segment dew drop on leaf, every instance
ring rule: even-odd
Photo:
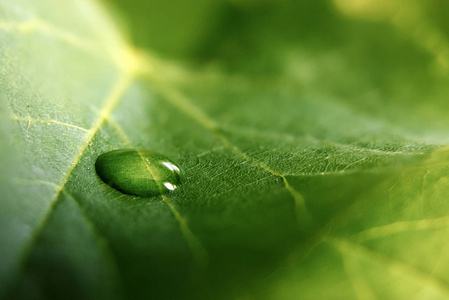
[[[112,187],[126,194],[135,195],[142,197],[150,197],[175,190],[179,185],[181,181],[180,170],[176,164],[165,156],[156,152],[134,149],[121,149],[108,152],[101,155],[97,158],[95,165],[96,172],[101,179],[103,181]]]

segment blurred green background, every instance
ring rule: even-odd
[[[297,85],[299,89],[330,93],[371,114],[381,114],[392,121],[408,119],[410,112],[400,108],[408,104],[426,124],[443,121],[434,119],[434,113],[449,108],[446,98],[448,90],[446,81],[449,68],[448,25],[449,5],[445,0],[417,1],[410,3],[402,0],[390,1],[348,0],[288,1],[253,0],[217,1],[198,0],[192,1],[118,1],[104,1],[120,19],[134,45],[151,51],[164,58],[193,66],[246,76],[273,84],[288,81]],[[410,119],[409,125],[418,130],[422,124]],[[426,98],[439,105],[427,105]],[[393,109],[389,115],[390,104]]]

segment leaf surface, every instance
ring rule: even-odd
[[[402,3],[377,10],[369,6],[359,7],[349,0],[311,4],[286,2],[276,7],[268,2],[250,2],[223,8],[222,23],[229,24],[231,16],[239,26],[218,26],[221,39],[213,44],[199,39],[213,40],[209,34],[197,34],[197,43],[209,47],[208,63],[191,64],[163,59],[148,50],[137,49],[124,39],[102,5],[88,1],[58,2],[7,1],[0,4],[0,28],[1,166],[0,238],[1,248],[0,277],[3,297],[126,299],[230,298],[293,299],[378,299],[447,298],[449,294],[447,244],[444,239],[448,228],[447,181],[447,78],[449,50],[441,23],[428,21],[434,4],[417,3],[399,19],[394,17]],[[95,173],[94,162],[101,153],[120,148],[137,148],[160,152],[180,164],[184,183],[173,193],[148,199],[125,195],[103,183]],[[287,19],[300,11],[323,11],[318,22],[307,18]],[[190,55],[193,62],[201,55],[200,50]],[[437,46],[429,47],[431,33]]]

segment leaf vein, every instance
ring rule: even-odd
[[[32,18],[26,21],[18,22],[4,22],[0,23],[0,29],[6,31],[13,31],[25,34],[41,33],[46,35],[60,40],[76,48],[98,57],[104,57],[103,49],[102,49],[95,43],[86,39],[80,37],[65,30],[63,30],[45,21],[38,18]]]
[[[68,128],[71,128],[79,130],[88,133],[90,132],[90,130],[79,126],[63,122],[57,120],[47,119],[49,120],[44,120],[36,119],[31,117],[27,117],[13,116],[11,119],[15,121],[21,121],[28,122],[28,127],[32,123],[39,123],[52,124],[64,126]]]
[[[449,285],[445,282],[430,273],[428,274],[414,266],[403,262],[395,258],[380,252],[374,249],[368,248],[359,244],[356,244],[345,239],[328,238],[326,241],[338,247],[344,251],[351,254],[356,253],[369,259],[370,261],[379,263],[386,266],[392,272],[408,277],[417,283],[429,287],[438,292],[446,298],[449,298]]]
[[[132,80],[132,75],[128,74],[124,74],[114,86],[105,101],[105,105],[99,115],[98,119],[90,130],[86,140],[82,146],[63,179],[61,184],[59,185],[54,198],[51,202],[50,207],[46,213],[42,221],[34,231],[31,239],[25,248],[21,260],[22,267],[28,259],[35,244],[38,238],[42,233],[46,226],[59,201],[60,195],[63,191],[66,184],[70,176],[95,135],[118,103],[128,88]]]
[[[382,226],[375,227],[359,232],[351,237],[359,241],[365,241],[389,236],[395,234],[404,232],[415,231],[444,228],[449,226],[449,216],[442,217],[431,219],[426,219],[410,221],[402,221],[396,222]]]
[[[86,212],[79,201],[72,195],[66,190],[63,191],[72,198],[78,209],[82,217],[97,240],[97,246],[103,253],[104,257],[106,257],[106,260],[109,265],[109,271],[112,272],[117,284],[121,283],[117,263],[115,258],[109,246],[108,240],[103,236],[95,225],[93,221],[89,218]],[[121,291],[121,285],[120,288]]]
[[[198,267],[204,268],[207,266],[209,258],[209,254],[196,235],[192,231],[189,226],[187,221],[176,208],[166,196],[162,196],[163,201],[167,204],[178,223],[182,234],[193,255],[195,263]],[[130,141],[125,133],[118,124],[113,118],[109,118],[108,122],[114,129],[127,147],[133,147]]]
[[[157,87],[160,93],[165,96],[164,99],[166,100],[176,108],[190,117],[212,133],[220,142],[223,145],[237,155],[252,164],[259,167],[269,173],[282,179],[286,188],[293,198],[295,205],[295,211],[298,222],[304,222],[303,218],[310,219],[310,214],[305,206],[305,202],[301,194],[292,187],[284,175],[275,171],[265,164],[249,156],[242,151],[235,145],[230,142],[221,132],[219,125],[211,119],[202,111],[198,108],[185,96],[174,89],[167,88],[159,78],[155,78],[153,73],[150,71],[147,78],[157,84]]]
[[[340,252],[344,269],[351,284],[356,294],[358,299],[369,300],[373,300],[377,299],[371,287],[364,277],[361,271],[361,266],[355,261],[354,257],[348,255],[340,245],[335,245],[337,250]]]

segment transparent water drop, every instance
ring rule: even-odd
[[[134,149],[120,149],[108,152],[101,155],[97,158],[95,165],[96,172],[103,181],[112,187],[126,194],[135,195],[142,197],[150,197],[175,190],[181,182],[181,173],[179,167],[172,161],[165,156],[156,152]]]

